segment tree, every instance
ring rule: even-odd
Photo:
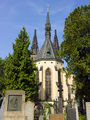
[[[81,105],[83,99],[86,103],[86,101],[90,101],[90,5],[86,6],[82,6],[75,9],[68,17],[65,21],[64,34],[64,40],[61,45],[60,48],[60,54],[63,59],[67,62],[67,67],[68,71],[74,74],[75,76],[76,90],[76,96],[78,100],[79,98]]]
[[[35,64],[34,64],[32,59],[30,57],[31,53],[28,49],[30,43],[29,40],[29,36],[28,36],[26,31],[24,27],[23,26],[23,30],[21,30],[18,36],[18,38],[16,38],[15,43],[14,45],[13,43],[13,55],[9,54],[8,61],[6,64],[5,76],[6,80],[6,90],[12,89],[13,90],[24,90],[26,95],[26,99],[27,101],[29,97],[30,98],[34,101],[35,101],[35,99],[37,92],[37,83],[35,77],[35,72],[36,68]]]
[[[4,61],[1,57],[0,60],[0,96],[1,98],[3,94],[2,94],[5,87],[5,73],[4,72],[5,60]]]

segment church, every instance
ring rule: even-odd
[[[33,52],[32,58],[33,58],[36,65],[38,69],[39,84],[40,83],[41,83],[39,91],[39,97],[41,101],[45,101],[52,102],[59,99],[57,98],[60,97],[64,100],[63,101],[64,106],[67,105],[67,101],[70,100],[74,101],[75,95],[74,91],[72,90],[72,86],[74,82],[73,81],[73,75],[72,75],[68,78],[66,78],[66,73],[61,69],[64,67],[64,63],[60,57],[58,57],[57,52],[59,50],[59,46],[57,34],[57,31],[55,30],[54,40],[52,43],[51,38],[51,26],[49,16],[49,10],[48,8],[47,13],[45,28],[45,40],[40,50],[38,48],[38,43],[37,39],[36,30],[34,31],[34,35],[32,44],[31,49]]]

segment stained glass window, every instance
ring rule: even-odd
[[[51,98],[51,72],[49,68],[46,70],[46,100],[50,100]]]

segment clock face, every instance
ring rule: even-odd
[[[8,105],[7,110],[10,111],[21,111],[22,97],[22,95],[9,95],[8,98]]]

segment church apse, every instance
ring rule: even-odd
[[[64,100],[68,98],[68,92],[66,82],[66,77],[64,72],[60,71],[63,67],[64,63],[60,57],[58,57],[56,50],[58,51],[59,50],[59,46],[57,34],[57,31],[55,30],[54,40],[52,44],[51,37],[51,26],[49,16],[49,9],[47,12],[47,15],[45,27],[45,40],[40,50],[38,50],[38,46],[37,42],[36,31],[34,33],[34,37],[32,47],[31,47],[34,54],[34,61],[38,69],[39,73],[39,82],[41,82],[42,83],[40,89],[39,96],[40,94],[39,98],[40,96],[41,101],[45,101],[52,102],[56,100],[56,98],[60,97],[64,98],[62,99]],[[62,92],[62,88],[63,86],[63,90]],[[73,79],[69,80],[72,81],[72,80]],[[60,91],[60,92],[58,91],[59,89]],[[58,87],[57,85],[58,82]]]

